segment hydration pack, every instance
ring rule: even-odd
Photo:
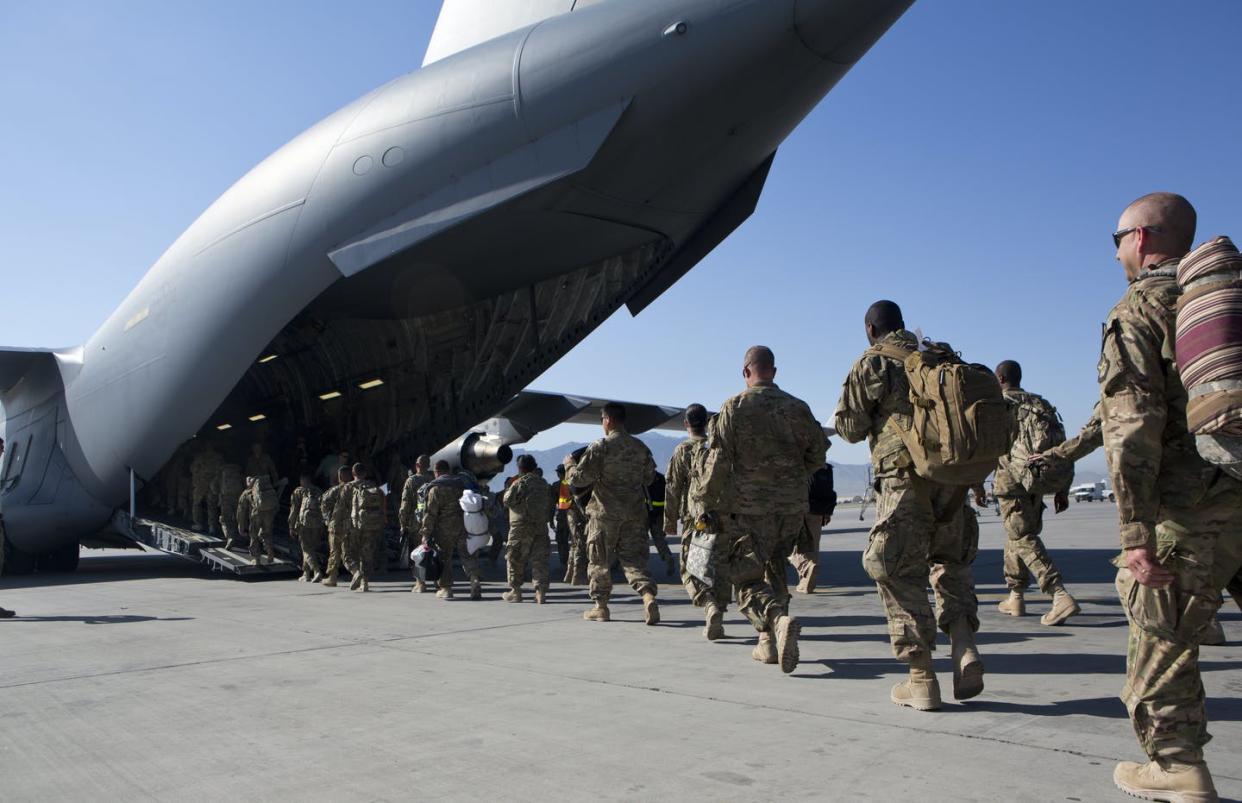
[[[1023,392],[1018,398],[1013,399],[1017,424],[1016,440],[1008,456],[1001,464],[1012,479],[1032,495],[1041,496],[1068,488],[1073,479],[1073,464],[1069,461],[1045,461],[1032,468],[1027,459],[1031,454],[1041,454],[1063,443],[1066,438],[1063,422],[1055,407],[1038,395]]]

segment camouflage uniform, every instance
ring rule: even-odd
[[[819,556],[819,544],[825,522],[825,516],[814,514],[807,514],[800,532],[788,560],[799,576],[798,590],[809,593],[813,587],[814,578],[818,568]]]
[[[462,568],[472,584],[481,580],[477,554],[468,554],[463,514],[459,503],[465,488],[459,480],[434,481],[427,495],[426,507],[423,515],[420,530],[422,540],[434,543],[440,551],[444,566],[444,571],[439,581],[441,591],[451,593],[453,582],[452,560],[455,550],[460,560]]]
[[[418,532],[421,513],[419,509],[419,489],[434,478],[432,474],[418,473],[411,471],[404,483],[402,488],[398,513],[399,526],[404,533],[413,534]]]
[[[637,593],[655,596],[658,588],[651,578],[648,567],[649,554],[645,489],[652,479],[655,471],[654,460],[647,446],[626,432],[617,430],[590,445],[578,461],[567,470],[567,481],[576,488],[592,486],[591,499],[587,506],[586,545],[590,597],[599,606],[607,606],[613,587],[610,569],[613,561],[618,559],[628,582]]]
[[[252,453],[247,459],[246,468],[246,475],[252,477],[267,477],[271,485],[275,487],[279,481],[279,473],[275,464],[271,457],[261,450],[257,456]]]
[[[238,502],[237,515],[239,526],[248,534],[250,555],[257,561],[261,554],[266,554],[269,560],[274,559],[273,531],[274,521],[278,506],[275,490],[265,476],[252,479],[251,483]]]
[[[1161,564],[1175,576],[1171,586],[1159,590],[1140,585],[1120,558],[1116,585],[1130,623],[1126,682],[1122,695],[1140,743],[1150,758],[1194,764],[1203,761],[1202,749],[1208,740],[1205,696],[1198,664],[1199,644],[1222,598],[1220,592],[1242,568],[1242,484],[1205,462],[1198,454],[1186,420],[1187,395],[1174,358],[1175,307],[1180,293],[1176,281],[1176,260],[1168,260],[1142,273],[1111,312],[1105,327],[1099,367],[1103,440],[1120,516],[1120,538],[1122,549],[1147,546],[1154,550]]]
[[[519,591],[523,583],[526,564],[530,561],[532,582],[538,592],[548,589],[549,579],[548,497],[550,492],[548,484],[531,471],[520,475],[503,494],[503,505],[508,511],[510,527],[506,551],[508,584],[515,593]]]
[[[246,488],[241,468],[235,464],[227,463],[221,466],[217,481],[218,493],[218,519],[226,547],[231,549],[238,538],[238,527],[237,510],[240,499]]]
[[[726,490],[714,494],[720,531],[715,551],[728,567],[728,576],[737,589],[738,606],[759,633],[770,634],[779,617],[788,615],[789,597],[785,564],[809,509],[807,479],[823,465],[827,442],[824,432],[806,404],[770,383],[758,383],[724,402],[709,429],[708,449],[720,459],[704,460],[702,486]]]
[[[327,527],[329,551],[327,566],[325,574],[325,583],[334,586],[343,565],[352,572],[353,570],[346,556],[346,543],[350,526],[349,512],[352,506],[352,482],[335,484],[321,496],[321,513]]]
[[[1018,415],[1018,436],[1009,455],[1003,458],[995,474],[994,494],[998,500],[1007,538],[1004,547],[1004,574],[1008,588],[1018,591],[1026,590],[1033,572],[1041,592],[1050,595],[1063,586],[1060,573],[1048,554],[1040,536],[1043,524],[1043,512],[1047,507],[1041,495],[1032,494],[1013,478],[1007,467],[1010,461],[1024,461],[1027,456],[1026,445],[1032,442],[1034,434],[1028,431],[1033,420],[1030,416]],[[1004,391],[1005,396],[1014,406],[1046,404],[1041,397],[1017,388],[1009,388]],[[1067,493],[1072,483],[1072,473],[1067,473],[1067,479],[1057,493]]]
[[[324,542],[326,530],[321,510],[321,493],[317,487],[308,487],[300,486],[291,493],[288,525],[290,535],[299,543],[303,558],[303,579],[310,580],[321,576],[322,572],[319,560],[319,554]]]
[[[219,514],[218,506],[219,492],[219,475],[224,462],[223,457],[208,443],[194,459],[191,465],[191,481],[192,493],[191,506],[193,527],[200,530],[206,529],[214,535]],[[207,518],[204,522],[204,511]]]
[[[571,489],[571,503],[567,517],[570,530],[570,537],[565,582],[579,586],[588,585],[587,570],[587,524],[589,519],[581,500]]]
[[[1102,422],[1100,418],[1099,404],[1097,403],[1092,415],[1077,436],[1050,450],[1044,454],[1045,459],[1063,459],[1072,462],[1077,462],[1103,445]]]
[[[854,365],[843,386],[842,396],[834,416],[837,433],[850,443],[868,439],[876,488],[876,517],[863,558],[864,569],[875,581],[886,611],[892,649],[897,659],[909,662],[913,656],[934,652],[937,622],[947,633],[956,621],[965,620],[973,631],[978,629],[977,605],[971,568],[978,549],[978,530],[966,521],[960,489],[927,481],[913,473],[910,456],[895,428],[887,425],[891,417],[907,422],[913,413],[905,371],[901,362],[869,350]],[[885,335],[880,342],[911,350],[919,346],[914,335],[904,329]],[[930,583],[936,594],[937,610],[935,619],[926,595]]]
[[[720,559],[721,551],[713,551],[711,568],[715,579],[710,587],[688,572],[685,559],[694,530],[694,522],[700,512],[691,501],[689,494],[694,466],[693,456],[695,451],[706,447],[707,437],[691,435],[688,439],[678,444],[671,457],[667,468],[664,519],[664,530],[675,529],[680,525],[681,581],[693,604],[702,609],[712,602],[720,612],[726,611],[732,596],[732,587],[728,577],[728,566]]]
[[[384,517],[387,502],[377,484],[369,478],[354,481],[351,485],[349,509],[345,514],[349,520],[348,533],[346,540],[349,546],[346,551],[353,561],[350,573],[355,576],[351,588],[362,586],[364,590],[378,561],[377,555],[383,537]],[[375,513],[376,518],[368,517],[363,505],[374,493],[379,495],[378,509]]]

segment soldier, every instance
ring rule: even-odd
[[[351,510],[353,473],[349,466],[343,465],[337,469],[337,483],[321,496],[321,513],[328,530],[329,553],[325,575],[321,583],[326,587],[336,587],[341,566],[350,567],[346,558],[347,540],[350,524],[347,512]]]
[[[385,522],[386,501],[383,492],[374,482],[367,467],[358,462],[352,469],[355,480],[352,484],[349,537],[352,545],[350,550],[356,566],[350,588],[354,591],[369,592],[369,576],[376,561],[376,554],[381,545]]]
[[[554,506],[553,518],[559,563],[563,570],[563,582],[568,583],[572,582],[573,574],[569,559],[570,555],[571,529],[569,516],[572,505],[572,492],[565,478],[566,471],[563,464],[558,464],[555,469],[557,479],[552,485],[552,499]]]
[[[587,586],[589,582],[587,571],[588,564],[587,555],[587,525],[589,518],[585,508],[590,501],[590,490],[577,490],[570,485],[570,507],[568,513],[568,519],[570,527],[570,542],[565,581],[575,586]]]
[[[664,512],[666,505],[666,487],[667,483],[665,475],[657,471],[647,489],[648,529],[651,540],[665,567],[666,576],[670,578],[677,576],[677,565],[665,538],[664,527]]]
[[[763,663],[778,663],[784,673],[792,672],[797,667],[799,624],[789,613],[789,595],[785,578],[785,563],[809,508],[807,488],[811,475],[822,466],[828,440],[806,403],[781,390],[774,382],[777,370],[772,350],[764,346],[753,346],[745,353],[742,372],[747,389],[725,401],[714,419],[697,495],[706,513],[717,524],[719,557],[728,565],[728,576],[737,590],[738,605],[760,635],[751,657]]]
[[[1033,572],[1041,592],[1052,596],[1052,607],[1040,620],[1043,625],[1058,625],[1080,611],[1080,606],[1064,587],[1060,574],[1039,536],[1043,523],[1043,488],[1038,487],[1038,474],[1032,474],[1026,457],[1063,441],[1064,434],[1057,411],[1041,397],[1021,389],[1022,369],[1016,361],[1005,360],[994,370],[1006,398],[1011,402],[1017,421],[1017,436],[1008,456],[1002,458],[995,474],[994,493],[999,502],[1007,537],[1004,549],[1004,574],[1010,595],[998,605],[1000,612],[1013,616],[1023,616],[1025,612],[1024,593]],[[1073,479],[1072,471],[1059,473],[1054,490],[1054,511],[1059,514],[1068,508],[1068,492]],[[1050,469],[1039,473],[1052,477]],[[1024,487],[1023,479],[1036,488]]]
[[[1187,395],[1174,356],[1176,305],[1181,294],[1176,279],[1176,267],[1193,242],[1197,213],[1183,196],[1158,192],[1138,199],[1123,212],[1113,239],[1130,287],[1107,317],[1099,365],[1103,441],[1120,517],[1121,554],[1116,584],[1130,623],[1126,683],[1121,695],[1149,763],[1122,762],[1115,768],[1114,781],[1125,793],[1150,799],[1215,800],[1217,795],[1202,752],[1208,739],[1205,695],[1198,662],[1199,646],[1222,599],[1220,591],[1236,576],[1242,563],[1242,484],[1200,458],[1186,420]]]
[[[240,499],[246,489],[245,480],[240,467],[232,463],[227,463],[221,466],[217,481],[218,493],[217,502],[219,523],[225,542],[224,548],[228,551],[232,549],[238,536],[238,523],[237,512]]]
[[[421,540],[425,544],[434,544],[440,551],[444,566],[436,596],[441,599],[453,599],[453,582],[452,561],[454,550],[458,554],[462,568],[470,582],[470,600],[482,599],[481,578],[476,554],[468,551],[463,513],[459,503],[465,488],[463,479],[450,475],[451,468],[447,461],[441,460],[435,464],[435,477],[426,490],[426,505],[420,527]]]
[[[163,496],[165,513],[170,516],[178,516],[178,509],[180,489],[180,478],[185,469],[187,446],[183,446],[177,449],[173,456],[160,472],[160,483]]]
[[[803,524],[788,559],[798,575],[799,581],[796,589],[799,593],[810,594],[815,592],[819,557],[819,540],[826,522],[825,517],[818,514],[808,513],[804,518]]]
[[[838,434],[850,443],[868,439],[876,488],[876,518],[863,559],[864,568],[875,581],[886,612],[894,657],[909,664],[909,679],[893,687],[890,698],[896,704],[922,710],[936,710],[941,706],[940,687],[932,668],[937,623],[951,637],[955,698],[971,699],[983,691],[983,666],[974,643],[974,631],[978,628],[977,605],[969,564],[977,550],[977,528],[970,529],[963,506],[964,490],[928,481],[913,473],[912,459],[896,428],[910,420],[913,410],[903,362],[880,353],[875,347],[880,344],[907,351],[918,350],[918,339],[906,329],[899,306],[889,300],[873,303],[865,315],[865,329],[870,347],[854,365],[845,381],[834,419]],[[935,619],[926,593],[930,582],[936,591],[939,622]]]
[[[192,491],[191,508],[192,528],[198,532],[208,531],[214,535],[217,531],[219,487],[219,475],[224,459],[209,440],[204,445],[191,464],[191,481]]]
[[[609,602],[612,590],[611,567],[613,560],[618,560],[628,582],[643,598],[645,624],[654,625],[659,622],[659,609],[656,601],[657,587],[650,577],[647,563],[649,555],[645,490],[652,480],[655,470],[654,460],[647,446],[625,431],[626,407],[617,403],[607,403],[602,410],[601,420],[606,437],[591,444],[578,460],[572,455],[566,456],[567,478],[572,487],[581,488],[591,485],[591,497],[586,509],[589,517],[586,529],[589,591],[594,607],[583,614],[588,621],[610,621]]]
[[[270,485],[274,488],[280,483],[279,473],[273,460],[263,449],[262,445],[258,442],[254,442],[251,447],[251,453],[246,462],[246,474],[251,477],[267,477]]]
[[[260,565],[261,557],[264,553],[269,563],[274,561],[273,529],[275,516],[279,502],[276,491],[266,476],[259,477],[247,477],[247,489],[240,498],[237,509],[237,517],[241,533],[249,538],[249,550],[253,565]]]
[[[527,562],[530,563],[536,603],[544,604],[549,580],[548,498],[549,486],[537,475],[535,458],[527,453],[517,458],[518,477],[503,494],[502,502],[509,515],[510,529],[506,552],[508,591],[501,595],[506,602],[523,602],[522,586]]]
[[[430,456],[423,454],[416,458],[414,470],[410,471],[402,487],[398,516],[398,520],[406,546],[412,543],[418,531],[421,514],[419,490],[434,478],[430,470]],[[424,593],[428,590],[424,581],[415,576],[415,584],[411,590],[416,593]]]
[[[303,573],[299,580],[305,582],[321,582],[324,576],[319,564],[319,554],[325,538],[325,527],[321,507],[322,502],[320,490],[315,485],[310,470],[302,471],[299,487],[291,493],[288,523],[289,533],[300,545],[303,558]]]
[[[686,561],[697,518],[703,512],[692,503],[689,494],[695,463],[694,456],[706,447],[708,418],[705,406],[695,403],[687,407],[682,421],[689,437],[677,445],[670,459],[666,475],[664,519],[664,532],[671,536],[677,535],[679,524],[681,528],[680,550],[682,583],[694,606],[703,609],[706,621],[703,633],[707,640],[714,641],[724,637],[723,616],[731,599],[732,591],[724,562],[718,559],[719,553],[714,551],[712,557],[713,583],[709,585],[689,572]]]

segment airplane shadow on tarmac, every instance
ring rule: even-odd
[[[9,626],[22,623],[77,622],[90,625],[107,624],[121,624],[157,621],[170,622],[193,621],[195,617],[162,617],[131,615],[75,616],[20,616],[3,621],[0,626]]]

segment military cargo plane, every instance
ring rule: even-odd
[[[560,394],[521,394],[523,388],[623,305],[638,314],[734,231],[755,209],[778,145],[913,2],[900,0],[445,0],[422,67],[378,88],[314,125],[243,176],[185,230],[86,344],[68,349],[0,350],[0,390],[7,450],[0,472],[0,497],[12,558],[71,570],[81,544],[106,526],[190,439],[212,439],[238,455],[260,429],[270,441],[329,428],[373,449],[438,452],[483,474],[505,461],[508,446],[543,427],[590,413],[593,400]],[[676,418],[677,408],[652,408],[648,420]]]

